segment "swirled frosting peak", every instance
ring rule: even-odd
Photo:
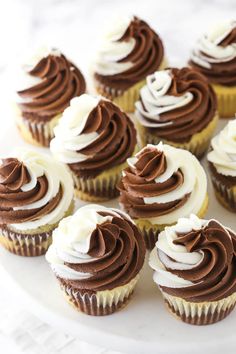
[[[229,122],[219,134],[214,137],[211,141],[211,146],[212,150],[209,152],[207,157],[209,162],[213,164],[217,171],[219,173],[223,175],[228,176],[236,177],[236,119]]]
[[[195,302],[216,301],[229,296],[236,291],[236,234],[231,230],[225,227],[215,220],[200,220],[195,215],[191,215],[189,219],[181,218],[175,226],[170,227],[166,227],[164,231],[160,233],[155,247],[151,253],[149,263],[154,272],[153,279],[161,289],[171,295],[183,298],[188,301]]]
[[[81,208],[73,215],[62,220],[53,234],[53,242],[48,251],[46,257],[57,277],[69,283],[73,284],[73,288],[84,289],[96,291],[111,289],[126,284],[138,274],[143,265],[145,253],[145,246],[142,238],[136,227],[128,216],[118,210],[106,208],[98,205],[88,205]]]
[[[73,182],[70,174],[65,167],[48,156],[24,149],[18,149],[14,155],[16,157],[2,159],[0,166],[0,224],[9,226],[14,229],[19,230],[31,230],[48,224],[53,225],[57,223],[65,214],[69,208],[73,198]]]
[[[55,137],[51,142],[51,150],[57,159],[69,165],[75,174],[82,177],[92,177],[97,175],[107,169],[125,162],[128,157],[132,155],[136,144],[136,132],[133,124],[127,115],[111,102],[101,97],[95,97],[85,94],[73,99],[69,107],[64,111],[63,115],[55,129]]]
[[[6,159],[2,159],[0,166],[0,190],[10,191],[14,191],[18,190],[25,184],[29,182],[29,175],[27,169],[21,161],[19,161],[15,158],[4,158]]]
[[[120,90],[125,90],[131,86],[145,78],[149,74],[158,69],[163,59],[163,45],[158,35],[150,28],[146,22],[136,17],[131,17],[125,16],[119,18],[113,22],[110,31],[108,31],[105,37],[96,59],[94,66],[95,78],[101,83],[109,87]]]
[[[188,141],[196,133],[204,129],[214,117],[216,112],[216,96],[203,75],[193,69],[185,68],[180,69],[174,68],[158,71],[147,77],[145,86],[140,91],[140,99],[136,104],[136,116],[141,125],[147,128],[151,132],[159,137],[170,141],[179,142]]]
[[[49,120],[58,114],[62,113],[73,97],[78,96],[85,92],[86,87],[84,78],[78,68],[68,60],[65,56],[55,49],[43,48],[21,69],[23,70],[22,74],[23,78],[20,89],[17,92],[20,99],[18,105],[24,118],[31,120],[38,120],[42,121]]]
[[[142,218],[147,219],[154,224],[170,224],[175,222],[183,215],[187,216],[191,213],[198,213],[202,206],[206,197],[207,185],[205,172],[196,158],[189,152],[160,143],[156,146],[152,145],[148,145],[132,158],[128,158],[128,167],[123,172],[123,176],[118,188],[120,191],[120,203],[125,210],[132,218],[137,219]]]
[[[236,21],[226,21],[228,22],[221,23],[215,26],[204,35],[198,42],[195,49],[193,50],[189,64],[193,67],[202,72],[212,83],[230,86],[236,85]]]

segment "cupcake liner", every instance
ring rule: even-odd
[[[111,290],[100,291],[96,292],[85,290],[73,289],[70,285],[66,285],[63,281],[60,281],[60,285],[65,297],[69,303],[71,305],[76,308],[76,309],[89,315],[98,316],[102,316],[112,314],[126,305],[130,299],[135,287],[138,280],[139,276],[137,276],[127,284],[123,286],[117,287]]]
[[[216,127],[218,119],[218,114],[216,114],[209,124],[200,132],[193,135],[190,141],[182,143],[178,143],[167,140],[159,137],[152,134],[144,127],[137,123],[137,129],[140,136],[140,141],[142,148],[148,144],[152,144],[157,145],[161,141],[166,144],[173,146],[177,148],[181,148],[189,151],[195,155],[196,157],[201,158],[205,153],[208,149],[210,142],[212,136]]]
[[[167,224],[159,225],[153,224],[148,220],[143,219],[139,218],[141,219],[134,219],[134,221],[136,225],[139,229],[142,235],[143,235],[147,250],[152,250],[157,242],[159,233],[164,230],[165,227],[175,225],[173,224]],[[204,202],[201,208],[197,214],[198,218],[203,218],[207,212],[209,199],[207,194],[204,201]]]
[[[151,224],[148,220],[139,219],[133,220],[140,231],[144,239],[146,247],[147,250],[151,251],[154,247],[156,242],[157,242],[159,233],[164,230],[165,226],[171,226],[166,224],[164,225],[155,225]]]
[[[234,186],[228,186],[223,183],[223,181],[218,181],[216,177],[211,173],[211,177],[212,183],[217,200],[227,209],[231,211],[236,212],[236,185]]]
[[[44,255],[52,242],[52,231],[56,228],[60,221],[53,225],[46,225],[37,229],[33,230],[27,230],[24,232],[17,230],[13,230],[6,226],[4,227],[0,227],[0,244],[6,249],[10,252],[20,256],[32,257]],[[71,215],[73,211],[74,207],[74,202],[72,202],[66,213],[65,212],[64,217]]]
[[[217,85],[213,84],[212,86],[217,96],[218,108],[219,116],[222,118],[232,118],[235,116],[236,110],[236,86],[232,87],[229,87],[221,85]]]
[[[15,231],[7,229],[0,229],[0,244],[10,252],[20,256],[25,256],[29,257],[40,256],[46,253],[48,248],[52,242],[52,231],[44,233],[35,234],[31,235],[21,234]]]
[[[121,174],[115,174],[117,175],[105,177],[107,176],[102,177],[98,176],[94,178],[86,179],[80,178],[74,175],[73,176],[74,181],[76,189],[75,190],[75,195],[82,200],[90,202],[100,202],[115,198],[119,195],[119,191],[115,188],[121,177]]]
[[[135,107],[134,105],[137,100],[138,100],[139,96],[139,92],[141,88],[145,85],[146,81],[147,80],[142,80],[130,88],[122,92],[123,91],[118,91],[107,87],[98,83],[95,84],[97,85],[96,89],[99,94],[109,99],[114,103],[121,109],[126,112],[134,112]]]
[[[84,201],[93,202],[101,202],[106,201],[110,199],[113,199],[119,196],[119,192],[116,187],[121,178],[122,170],[127,167],[127,162],[124,163],[109,169],[109,170],[103,172],[99,175],[93,178],[86,178],[78,177],[72,170],[72,175],[74,180],[75,188],[75,195],[79,198]],[[139,148],[136,146],[132,155],[135,155]]]
[[[235,306],[236,302],[236,292],[226,298],[217,301],[196,303],[187,301],[181,298],[170,295],[163,291],[162,292],[165,302],[172,313],[184,322],[195,325],[203,325],[212,324],[221,320],[228,316]]]
[[[138,101],[139,97],[139,92],[142,87],[146,84],[146,79],[144,79],[134,85],[128,89],[124,91],[111,88],[102,84],[97,81],[95,83],[96,89],[99,94],[111,100],[112,101],[124,111],[129,112],[134,112],[135,106],[135,102]],[[167,66],[167,62],[164,58],[158,70],[162,70],[163,69]]]
[[[16,123],[20,133],[24,140],[29,143],[33,145],[39,146],[43,146],[48,147],[50,144],[50,142],[54,136],[54,128],[57,124],[61,116],[60,114],[51,119],[50,121],[46,122],[31,121],[23,117],[22,116],[20,111],[18,110],[17,114],[15,115],[16,117]]]

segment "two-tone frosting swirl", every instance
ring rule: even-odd
[[[0,224],[9,226],[19,231],[32,230],[47,225],[54,225],[62,218],[68,210],[73,200],[73,182],[70,174],[64,166],[48,156],[24,149],[18,149],[14,158],[8,158],[2,159],[0,166]]]
[[[78,177],[93,177],[106,170],[125,162],[127,158],[131,156],[134,151],[136,143],[136,132],[133,124],[127,115],[111,102],[101,97],[95,97],[84,94],[79,97],[72,100],[70,106],[64,111],[63,115],[55,129],[55,137],[51,142],[51,150],[57,159],[67,164]]]
[[[52,49],[53,50],[44,49],[33,61],[33,62],[23,67],[24,76],[24,84],[22,81],[22,85],[27,86],[22,88],[17,92],[20,98],[18,105],[24,118],[31,120],[47,121],[64,111],[64,109],[68,106],[71,99],[84,93],[86,88],[84,77],[77,67],[73,64],[62,54],[58,50]]]
[[[229,21],[224,23],[219,24],[213,28],[199,40],[195,49],[193,50],[189,64],[193,67],[202,72],[209,80],[212,84],[220,84],[228,86],[236,86],[236,21]]]
[[[78,289],[85,289],[95,291],[109,290],[126,284],[134,278],[139,272],[143,265],[145,254],[145,247],[144,242],[138,230],[129,217],[119,210],[106,208],[98,205],[88,205],[77,210],[75,214],[62,220],[57,228],[53,233],[53,242],[46,255],[46,259],[50,264],[53,271],[58,278]]]
[[[227,176],[236,177],[236,119],[229,122],[219,134],[214,137],[211,141],[211,146],[212,150],[209,152],[207,157],[209,162],[214,165],[217,172],[222,175]]]
[[[207,189],[207,184],[205,172],[196,158],[189,152],[185,150],[179,149],[161,143],[156,146],[152,145],[148,145],[132,158],[127,159],[129,167],[124,170],[122,179],[118,187],[121,193],[120,202],[125,211],[134,219],[148,219],[151,223],[160,225],[173,223],[177,221],[179,217],[186,216],[200,211],[206,197]]]
[[[209,85],[205,77],[193,69],[185,68],[180,69],[174,68],[156,72],[147,77],[147,83],[140,91],[140,101],[136,102],[136,116],[140,124],[148,129],[152,133],[161,139],[165,139],[174,142],[180,142],[189,141],[194,134],[203,130],[215,116],[216,112],[216,98],[215,94]]]
[[[122,91],[127,89],[136,83],[142,80],[149,74],[157,70],[160,66],[163,60],[164,51],[162,43],[159,37],[149,26],[146,22],[136,17],[124,17],[118,19],[118,21],[113,22],[111,30],[107,34],[97,56],[97,59],[94,65],[95,79],[100,83],[107,87]]]
[[[180,297],[188,301],[195,302],[216,301],[231,295],[236,291],[236,234],[215,220],[204,220],[198,219],[195,215],[191,215],[189,219],[180,219],[176,225],[171,227],[166,227],[164,231],[160,233],[155,247],[151,253],[149,263],[151,267],[155,271],[153,278],[162,291],[174,296]]]

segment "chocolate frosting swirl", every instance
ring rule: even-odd
[[[87,178],[94,177],[106,170],[125,162],[127,158],[131,156],[134,151],[137,142],[136,135],[136,131],[132,122],[127,115],[111,102],[102,99],[94,109],[90,113],[85,126],[81,134],[88,134],[94,132],[98,132],[98,138],[92,143],[78,151],[80,153],[88,156],[88,158],[81,162],[69,164],[69,166],[74,173],[78,176]]]
[[[123,176],[118,186],[120,193],[120,202],[129,215],[134,219],[141,218],[155,217],[167,214],[180,207],[185,203],[189,196],[188,194],[184,195],[181,199],[170,201],[172,202],[146,204],[144,200],[145,197],[154,197],[162,195],[175,190],[184,183],[184,176],[180,169],[173,173],[169,178],[162,182],[158,183],[154,180],[163,174],[166,170],[167,165],[166,158],[163,151],[158,150],[156,147],[150,145],[141,150],[136,156],[137,160],[133,166],[129,163],[129,167],[124,170]]]
[[[188,252],[202,252],[203,256],[201,262],[193,268],[185,270],[168,269],[168,271],[186,280],[193,282],[195,284],[181,288],[160,287],[166,292],[172,295],[183,298],[188,301],[197,302],[212,301],[216,301],[231,295],[236,291],[236,237],[235,233],[221,225],[221,224],[214,220],[210,220],[208,224],[199,230],[193,230],[186,233],[178,234],[178,238],[173,241],[175,245],[182,245],[186,247]]]
[[[146,22],[136,17],[134,17],[123,36],[117,41],[122,42],[129,41],[132,37],[135,41],[135,45],[134,48],[129,55],[117,62],[123,63],[130,62],[134,65],[126,71],[113,75],[102,75],[96,72],[95,75],[95,79],[100,83],[111,88],[122,91],[126,90],[138,82],[144,79],[148,74],[152,73],[158,69],[162,61],[163,61],[164,51],[162,42],[160,38],[149,26]]]
[[[42,207],[29,209],[20,209],[19,207],[25,206],[33,203],[43,198],[47,191],[48,187],[48,182],[46,176],[39,177],[35,188],[28,191],[23,191],[21,187],[30,182],[30,176],[26,166],[21,162],[15,158],[7,158],[2,160],[0,167],[0,224],[3,225],[19,223],[35,220],[52,211],[58,204],[62,196],[62,190],[61,188],[55,197]]]
[[[195,61],[191,60],[189,61],[189,65],[195,69],[199,71],[206,76],[211,83],[215,84],[219,84],[229,86],[236,86],[236,56],[232,60],[228,61],[224,61],[216,63],[211,63],[209,68],[199,65]],[[236,45],[236,26],[219,44],[222,48],[232,44]]]
[[[170,96],[179,97],[188,93],[192,94],[192,98],[190,102],[180,107],[171,109],[159,114],[155,114],[155,104],[152,111],[150,109],[150,101],[146,101],[141,92],[139,105],[141,103],[142,112],[137,105],[137,118],[142,117],[141,124],[143,124],[150,133],[168,141],[183,143],[189,141],[193,135],[203,130],[215,116],[216,112],[216,95],[208,83],[207,79],[201,74],[195,70],[188,68],[184,68],[180,69],[176,68],[167,69],[171,78],[171,84],[168,90],[163,97],[164,98]],[[155,102],[155,98],[150,90],[151,99]]]
[[[78,96],[85,92],[86,86],[84,78],[79,69],[73,64],[62,54],[58,55],[49,54],[48,56],[41,59],[27,74],[41,79],[41,82],[31,87],[17,92],[20,97],[22,102],[18,103],[20,109],[24,118],[31,120],[47,121],[50,120],[58,114],[62,113],[67,106],[69,106],[70,101],[73,97]]]
[[[97,226],[91,235],[88,255],[94,258],[89,262],[77,264],[65,263],[66,266],[71,268],[76,271],[83,273],[90,273],[90,277],[86,279],[76,280],[63,279],[59,278],[62,282],[70,285],[74,288],[95,291],[109,290],[126,284],[136,277],[143,265],[145,254],[145,245],[143,239],[136,226],[122,214],[120,216],[114,216],[114,214],[104,211],[98,213],[103,216],[112,215],[112,221],[107,221]]]

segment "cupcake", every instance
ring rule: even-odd
[[[16,120],[17,125],[21,134],[26,141],[34,145],[49,146],[50,141],[53,137],[53,129],[57,123],[64,109],[68,106],[71,99],[84,93],[86,88],[84,77],[77,67],[73,64],[61,53],[55,49],[42,48],[31,61],[22,67],[18,84],[19,90],[17,91]]]
[[[68,164],[73,176],[75,184],[77,196],[83,200],[97,202],[115,198],[119,194],[116,188],[116,185],[120,179],[122,170],[126,165],[126,159],[134,153],[136,144],[136,132],[133,124],[127,115],[111,102],[101,97],[95,97],[84,94],[77,98],[72,99],[69,107],[64,111],[63,115],[58,124],[54,129],[55,137],[51,142],[51,151],[58,160],[64,163]]]
[[[130,218],[119,210],[106,208],[98,205],[88,205],[81,208],[72,216],[66,218],[61,221],[58,227],[53,233],[53,242],[45,256],[58,280],[62,290],[68,302],[78,310],[90,315],[99,316],[110,314],[125,306],[129,301],[139,277],[139,273],[144,263],[145,251],[145,246],[142,238],[137,228],[133,223]]]
[[[140,99],[136,104],[136,113],[137,125],[143,147],[148,143],[157,144],[161,141],[170,145],[188,150],[194,154],[199,158],[204,154],[208,147],[210,139],[213,133],[217,123],[216,102],[216,97],[206,78],[202,75],[194,70],[187,68],[178,69],[176,68],[171,68],[157,72],[147,77],[146,85],[140,91]]]
[[[214,219],[208,220],[202,220],[192,214],[189,218],[181,218],[175,226],[170,227],[166,227],[164,231],[160,233],[159,238],[153,250],[150,255],[149,263],[154,272],[153,280],[158,286],[171,313],[186,323],[197,325],[205,325],[217,322],[228,316],[235,306],[236,300],[236,234],[231,230]]]
[[[224,23],[219,24],[213,28],[199,40],[196,47],[193,51],[190,58],[189,65],[196,69],[207,77],[217,95],[218,101],[218,109],[220,117],[233,117],[236,111],[236,21],[229,21]]]
[[[196,157],[186,150],[179,149],[160,143],[156,146],[152,145],[148,145],[133,157],[128,159],[128,166],[123,172],[123,176],[118,186],[120,193],[120,202],[121,206],[129,215],[134,221],[143,235],[148,250],[152,249],[158,238],[159,233],[167,226],[175,224],[180,217],[186,217],[193,213],[203,217],[207,210],[208,202],[206,174]]]
[[[0,242],[5,248],[11,252],[21,256],[38,256],[44,254],[51,243],[53,230],[64,216],[70,215],[73,210],[73,181],[66,167],[56,161],[47,155],[40,154],[36,152],[23,149],[18,149],[12,157],[2,159],[0,165]]]
[[[236,212],[236,119],[229,122],[219,134],[212,139],[211,144],[211,151],[209,152],[207,157],[209,162],[209,166],[210,174],[216,197],[222,205],[231,211]]]
[[[165,66],[164,51],[161,39],[149,26],[147,23],[135,16],[123,16],[114,21],[110,29],[106,35],[96,58],[93,68],[93,74],[96,88],[98,93],[110,99],[124,110],[130,112],[134,111],[134,104],[139,95],[139,90],[145,83],[145,77],[157,70],[161,69]]]

